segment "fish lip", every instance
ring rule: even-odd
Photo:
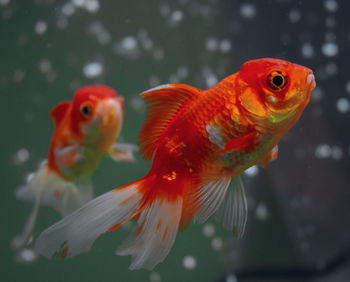
[[[313,73],[309,73],[307,76],[306,82],[309,86],[310,85],[309,91],[313,91],[311,90],[315,89],[316,86],[315,77]]]

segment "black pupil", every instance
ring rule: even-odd
[[[81,110],[82,114],[84,115],[88,115],[90,112],[90,107],[88,106],[83,106]]]
[[[273,84],[277,87],[281,87],[284,83],[284,79],[282,75],[277,75],[275,76],[274,76],[272,80]]]

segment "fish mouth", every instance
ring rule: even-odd
[[[311,92],[314,88],[315,90],[316,85],[315,78],[313,73],[311,73],[307,75],[306,82],[309,86],[309,91]]]

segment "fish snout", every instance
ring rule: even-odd
[[[313,73],[312,72],[308,74],[306,79],[306,83],[309,85],[310,89],[311,92],[316,86],[315,78]]]

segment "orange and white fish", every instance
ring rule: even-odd
[[[16,192],[16,196],[22,200],[34,202],[34,207],[26,223],[22,234],[14,239],[13,244],[15,248],[22,246],[29,241],[33,230],[40,204],[51,206],[59,211],[61,215],[65,216],[93,198],[93,191],[91,183],[91,177],[102,159],[106,154],[110,154],[116,161],[132,161],[136,145],[115,143],[122,127],[124,111],[123,97],[118,95],[114,89],[101,85],[92,85],[77,89],[73,101],[66,101],[58,104],[51,110],[50,115],[55,123],[55,129],[50,144],[47,161],[43,162],[37,171],[29,176],[27,183],[19,188]]]
[[[36,249],[46,257],[59,256],[68,257],[87,250],[102,233],[114,230],[126,222],[134,218],[138,224],[138,229],[122,246],[117,252],[120,255],[132,255],[131,269],[145,268],[150,269],[165,259],[173,244],[178,230],[184,228],[193,220],[202,222],[214,214],[225,228],[235,231],[239,236],[243,234],[247,218],[247,204],[244,190],[240,177],[241,173],[252,165],[259,164],[264,167],[277,156],[277,143],[299,118],[309,101],[310,94],[316,85],[311,69],[285,61],[267,58],[249,61],[243,65],[240,71],[225,78],[212,88],[204,91],[184,84],[174,84],[162,85],[141,94],[149,106],[149,116],[140,133],[139,142],[142,147],[141,152],[148,161],[154,158],[152,168],[146,176],[134,182],[108,192],[89,202],[81,208],[47,229],[41,234],[36,242]]]

